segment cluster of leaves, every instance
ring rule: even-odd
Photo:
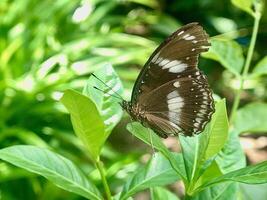
[[[128,82],[134,80],[137,74],[137,69],[129,73],[128,69],[120,67],[121,64],[133,64],[142,65],[156,45],[153,41],[136,35],[121,33],[125,30],[135,33],[135,28],[140,31],[140,24],[147,24],[166,36],[180,25],[166,15],[160,15],[151,11],[146,11],[142,8],[134,9],[125,17],[126,13],[116,13],[121,6],[127,7],[127,3],[135,3],[155,10],[159,5],[156,0],[146,1],[135,0],[102,2],[101,0],[87,1],[59,1],[50,9],[49,3],[26,0],[13,3],[6,1],[0,2],[2,10],[8,10],[7,14],[1,14],[0,24],[4,28],[0,33],[1,38],[0,95],[2,105],[0,109],[1,147],[12,146],[0,150],[0,159],[34,173],[28,173],[1,163],[0,168],[1,174],[0,181],[3,182],[26,177],[38,194],[43,186],[34,174],[43,176],[61,188],[89,199],[103,199],[104,190],[108,199],[111,195],[108,187],[114,191],[120,189],[113,199],[128,199],[138,192],[149,188],[153,199],[179,199],[163,186],[182,180],[186,189],[186,198],[199,199],[236,199],[240,194],[239,182],[253,184],[267,182],[267,166],[266,162],[246,167],[245,158],[238,139],[238,134],[266,132],[267,105],[262,102],[253,102],[237,110],[231,120],[233,127],[229,132],[225,104],[225,100],[217,100],[216,111],[211,122],[202,134],[193,138],[179,137],[183,153],[178,154],[169,151],[155,134],[136,123],[128,125],[128,129],[137,137],[149,145],[151,134],[153,143],[158,152],[143,166],[135,166],[136,171],[130,175],[125,175],[121,184],[111,187],[112,182],[105,179],[115,174],[121,169],[126,169],[129,162],[122,159],[121,163],[113,163],[106,174],[99,156],[113,158],[105,152],[106,141],[114,127],[121,120],[122,112],[115,99],[94,90],[92,86],[96,85],[108,93],[112,93],[94,78],[90,78],[83,90],[83,94],[68,89],[61,100],[71,115],[72,124],[78,139],[69,134],[71,130],[65,111],[57,101],[59,92],[68,88],[78,88],[85,83],[85,78],[87,74],[98,69],[97,75],[121,95],[123,91],[119,78],[110,66],[103,66],[107,61],[116,65],[116,70],[123,79],[128,93],[131,84]],[[232,82],[254,83],[250,88],[256,87],[255,83],[267,74],[267,57],[262,58],[248,75],[242,71],[245,60],[241,46],[236,42],[227,38],[212,38],[212,48],[203,57],[219,62],[234,77]],[[232,0],[233,4],[242,9],[255,19],[259,16],[251,6],[258,0]],[[92,11],[87,19],[78,23],[75,11],[85,8]],[[43,190],[42,198],[51,199],[56,190],[48,182]],[[100,179],[92,165],[88,164],[87,156],[102,175]],[[99,183],[102,178],[104,188],[100,189]],[[24,15],[31,7],[32,15]],[[19,182],[20,187],[31,188]],[[4,197],[14,195],[3,193]],[[59,17],[46,22],[54,16]],[[11,146],[20,143],[29,144]],[[68,199],[77,197],[70,197],[68,192]]]

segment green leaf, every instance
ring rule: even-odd
[[[223,173],[224,174],[235,170],[240,169],[246,166],[246,158],[240,143],[239,139],[238,134],[232,131],[231,130],[228,136],[228,139],[224,147],[223,148],[216,157],[216,162],[217,162],[220,169]]]
[[[84,87],[83,94],[89,97],[96,105],[105,125],[107,134],[111,132],[111,131],[121,119],[123,113],[121,107],[117,101],[121,101],[110,95],[114,95],[118,97],[117,93],[122,96],[123,91],[122,84],[118,76],[114,70],[111,65],[106,65],[93,73],[100,79],[98,81],[95,77],[91,76],[87,82],[86,86]],[[95,86],[104,92],[94,89],[93,86]],[[110,88],[104,85],[100,80],[107,84]]]
[[[60,155],[55,153],[48,150],[37,147],[28,145],[17,145],[11,147],[5,148],[0,150],[0,159],[10,163],[16,166],[37,174],[43,176],[59,187],[65,190],[75,193],[84,197],[88,199],[92,199],[97,200],[103,199],[97,189],[79,169],[69,160],[65,158]]]
[[[162,142],[161,140],[151,129],[147,128],[146,128],[139,123],[138,122],[134,122],[127,125],[127,128],[133,135],[149,145],[151,145],[151,140],[154,148],[161,152],[169,161],[171,165],[176,172],[178,176],[180,176],[183,181],[186,181],[186,177],[184,164],[182,159],[178,159],[174,157],[174,156],[166,147]]]
[[[70,112],[72,125],[76,134],[82,141],[89,152],[89,155],[93,161],[97,160],[99,156],[101,148],[105,141],[108,135],[106,134],[104,124],[95,104],[87,97],[79,93],[72,90],[66,90],[64,94],[60,101],[61,101],[68,110]]]
[[[176,195],[164,188],[160,187],[155,187],[151,189],[151,199],[154,200],[179,200],[179,199]]]
[[[238,187],[237,183],[225,183],[217,185],[208,188],[205,190],[200,192],[193,197],[192,200],[231,200],[236,200],[238,196]]]
[[[167,159],[159,153],[157,153],[153,155],[151,160],[143,167],[136,171],[130,179],[129,178],[123,188],[120,198],[122,200],[124,200],[140,191],[144,190],[151,187],[157,186],[161,186],[173,183],[178,180],[178,177],[176,173],[171,166]]]
[[[214,179],[206,183],[203,187],[209,187],[215,184],[216,184],[228,181],[243,182],[241,183],[254,184],[267,183],[267,161],[264,161],[264,162],[254,165],[250,166],[237,170],[230,172],[224,175]]]
[[[261,200],[266,200],[267,194],[267,189],[266,191],[267,185],[267,184],[263,184],[251,185],[241,183],[239,184],[240,188],[240,192],[242,195],[242,199],[245,200],[254,200],[252,199]]]
[[[244,57],[242,51],[242,49],[238,43],[231,40],[227,40],[215,38],[211,39],[211,47],[209,51],[205,53],[202,54],[203,57],[217,61],[222,64],[222,66],[237,76],[240,76],[240,73],[242,69],[244,62]]]
[[[211,122],[208,124],[201,136],[200,146],[200,150],[203,156],[203,160],[207,160],[218,153],[223,147],[227,139],[228,135],[228,120],[227,115],[226,104],[225,99],[218,101],[215,106],[216,111],[212,116]]]
[[[236,6],[238,8],[246,12],[252,16],[254,17],[254,13],[252,9],[253,4],[253,0],[231,0],[232,4]]]
[[[195,188],[196,188],[202,185],[206,182],[207,182],[212,179],[216,177],[218,177],[222,175],[222,173],[218,165],[214,159],[213,161],[209,166],[199,178],[197,181],[196,185],[195,183]]]
[[[237,111],[237,114],[234,120],[234,128],[237,133],[244,133],[248,132],[249,133],[253,133],[266,132],[267,130],[267,104],[258,102],[254,102],[247,105],[241,108]]]
[[[193,137],[180,136],[180,141],[182,148],[184,160],[186,168],[188,180],[192,180],[194,178],[198,178],[199,174],[198,173],[203,170],[202,168],[205,162],[206,167],[211,163],[208,159],[217,154],[223,147],[227,139],[228,129],[228,124],[225,100],[221,100],[216,103],[215,108],[215,112],[212,117],[211,122],[208,124],[203,133],[200,134]]]
[[[262,75],[266,75],[267,73],[267,56],[266,56],[261,60],[259,61],[253,70],[251,75],[255,77],[261,76]]]

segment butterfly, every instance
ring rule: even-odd
[[[200,53],[208,51],[210,44],[208,41],[208,35],[198,23],[190,23],[183,26],[168,37],[152,54],[141,71],[134,85],[130,102],[124,100],[120,103],[123,109],[126,110],[133,120],[138,121],[144,126],[150,128],[162,138],[167,138],[168,136],[182,134],[186,136],[190,136],[201,133],[204,129],[206,125],[211,119],[211,117],[214,112],[214,102],[211,90],[208,84],[206,76],[198,69],[198,58]]]

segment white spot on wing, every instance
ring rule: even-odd
[[[170,104],[178,103],[176,104],[180,103],[184,103],[183,100],[184,99],[179,96],[176,97],[168,100],[167,101],[168,106]]]
[[[159,56],[160,52],[158,52],[153,58],[151,61],[151,62],[155,63]]]
[[[179,81],[177,81],[173,83],[173,85],[174,87],[179,88],[180,86],[180,85]]]
[[[177,34],[178,36],[184,33],[184,31],[182,31]]]
[[[177,91],[173,91],[171,92],[167,95],[167,99],[171,99],[180,95],[178,93]]]
[[[158,65],[160,66],[164,66],[166,64],[170,62],[171,61],[167,59],[163,59]]]

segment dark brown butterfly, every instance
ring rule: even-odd
[[[166,138],[170,135],[177,135],[181,133],[187,136],[191,136],[199,133],[203,131],[207,123],[209,122],[214,111],[214,103],[211,92],[206,77],[197,67],[199,54],[202,52],[208,51],[210,44],[208,41],[208,36],[201,26],[196,23],[191,23],[182,27],[171,35],[156,49],[148,60],[140,73],[134,86],[130,102],[122,101],[121,105],[130,115],[132,119],[141,122],[143,126],[151,128],[155,132],[161,137]]]

